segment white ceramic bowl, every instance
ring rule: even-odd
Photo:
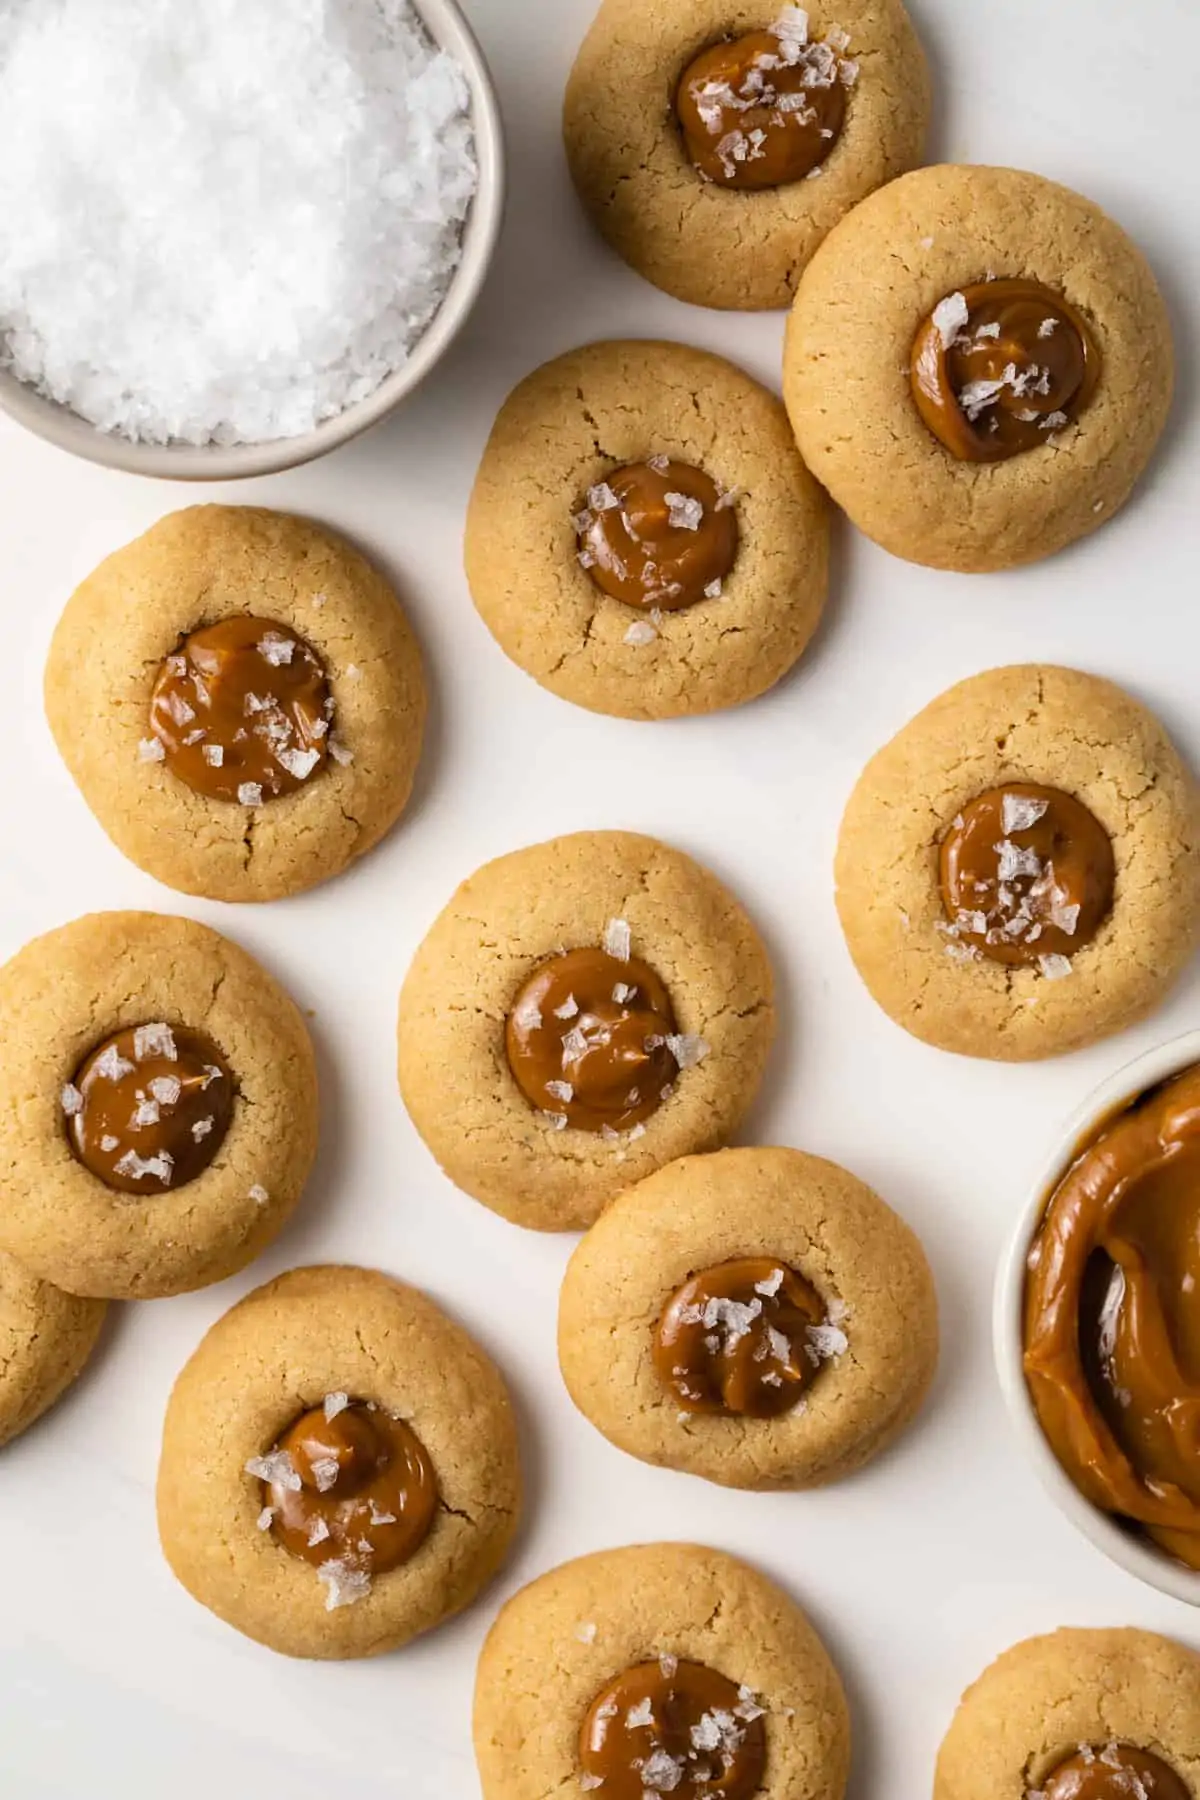
[[[1068,1519],[1111,1560],[1149,1585],[1191,1605],[1200,1607],[1200,1573],[1187,1569],[1089,1503],[1063,1470],[1042,1432],[1024,1379],[1022,1308],[1028,1250],[1040,1224],[1049,1197],[1082,1146],[1121,1109],[1152,1087],[1200,1061],[1200,1030],[1156,1048],[1119,1071],[1094,1092],[1072,1118],[1040,1170],[1022,1208],[1012,1239],[1001,1261],[995,1291],[993,1327],[995,1359],[1001,1387],[1021,1445],[1051,1498]]]
[[[369,397],[307,433],[266,443],[234,446],[151,445],[102,432],[81,417],[0,370],[0,407],[24,426],[63,449],[106,466],[151,477],[190,480],[224,480],[269,474],[313,460],[361,433],[396,408],[430,372],[449,347],[474,306],[493,256],[503,217],[505,193],[505,164],[502,126],[493,81],[477,41],[455,0],[414,0],[432,39],[457,60],[469,84],[479,172],[478,186],[464,232],[462,257],[442,306],[403,366],[386,379]]]

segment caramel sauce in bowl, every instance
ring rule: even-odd
[[[1189,1568],[1160,1548],[1135,1524],[1103,1510],[1089,1500],[1058,1459],[1045,1434],[1025,1375],[1026,1315],[1029,1252],[1039,1234],[1050,1203],[1068,1171],[1120,1117],[1176,1077],[1200,1065],[1200,1031],[1194,1031],[1151,1050],[1110,1077],[1077,1110],[1038,1169],[1019,1212],[1000,1261],[994,1293],[993,1344],[999,1382],[1020,1448],[1055,1505],[1105,1556],[1139,1580],[1190,1605],[1200,1607],[1200,1570]]]

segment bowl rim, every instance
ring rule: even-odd
[[[1062,1468],[1043,1433],[1023,1375],[1023,1296],[1028,1249],[1052,1192],[1087,1137],[1150,1088],[1200,1062],[1200,1030],[1193,1030],[1151,1049],[1114,1072],[1078,1106],[1039,1167],[1022,1204],[998,1266],[993,1299],[993,1348],[998,1379],[1013,1429],[1044,1490],[1076,1529],[1113,1562],[1142,1582],[1189,1605],[1200,1607],[1200,1571],[1191,1571],[1127,1531],[1085,1497]]]
[[[0,411],[54,446],[100,466],[152,478],[198,481],[234,480],[278,473],[315,460],[366,431],[394,409],[423,381],[453,343],[476,304],[492,262],[504,217],[507,188],[506,154],[502,119],[495,83],[475,33],[455,0],[411,0],[432,39],[458,61],[468,85],[479,178],[462,233],[462,253],[440,306],[402,366],[388,375],[370,395],[301,435],[253,444],[222,445],[149,444],[102,432],[73,411],[0,369]]]

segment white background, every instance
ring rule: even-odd
[[[919,1800],[958,1693],[1010,1641],[1062,1623],[1142,1623],[1200,1643],[1200,1619],[1112,1568],[1055,1513],[1014,1450],[992,1372],[987,1314],[994,1266],[1028,1176],[1066,1115],[1096,1082],[1146,1046],[1200,1023],[1195,974],[1147,1026],[1048,1067],[963,1063],[913,1043],[877,1010],[855,977],[836,926],[829,873],[840,809],[864,760],[951,681],[1012,659],[1062,660],[1121,679],[1154,706],[1199,765],[1195,324],[1200,281],[1195,82],[1200,13],[1191,0],[914,0],[940,94],[933,155],[1032,167],[1088,192],[1133,230],[1153,259],[1173,307],[1182,361],[1181,394],[1164,449],[1132,505],[1088,544],[1022,574],[976,578],[924,573],[841,531],[829,620],[799,671],[763,702],[713,720],[639,726],[592,717],[543,693],[500,654],[473,612],[460,570],[460,528],[472,474],[495,410],[513,383],[542,358],[596,336],[663,334],[729,354],[775,384],[783,320],[716,315],[675,305],[624,269],[591,237],[570,195],[557,137],[560,93],[592,0],[468,0],[497,78],[510,136],[513,194],[506,234],[484,301],[449,361],[399,416],[320,465],[206,496],[301,510],[345,530],[393,574],[428,652],[433,718],[415,805],[389,841],[348,876],[309,896],[257,910],[183,901],[124,863],[93,821],[56,758],[39,704],[44,648],[65,596],[98,559],[198,493],[85,467],[0,421],[0,659],[5,693],[0,813],[0,953],[85,910],[126,906],[187,911],[238,937],[312,1010],[322,1078],[322,1148],[315,1176],[291,1228],[246,1276],[190,1297],[117,1310],[91,1370],[57,1411],[0,1455],[0,1793],[8,1800],[201,1800],[279,1795],[291,1800],[474,1800],[468,1714],[476,1651],[501,1596],[559,1560],[597,1547],[660,1537],[693,1538],[749,1555],[810,1609],[847,1680],[856,1730],[853,1800]],[[782,996],[782,1035],[746,1139],[794,1144],[843,1160],[919,1229],[937,1271],[944,1317],[943,1371],[924,1417],[892,1454],[849,1483],[817,1495],[742,1497],[642,1466],[608,1447],[567,1402],[554,1357],[555,1294],[570,1243],[517,1232],[443,1180],[407,1120],[392,1080],[394,999],[413,948],[458,881],[486,859],[555,832],[615,825],[658,834],[711,864],[747,901],[772,947]],[[513,1381],[523,1418],[529,1478],[528,1522],[501,1584],[463,1618],[401,1654],[365,1664],[307,1666],[271,1655],[217,1623],[175,1584],[157,1550],[152,1495],[160,1423],[171,1380],[208,1325],[249,1287],[292,1265],[326,1257],[371,1263],[424,1284],[484,1339]]]

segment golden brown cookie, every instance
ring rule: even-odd
[[[830,229],[867,194],[920,161],[930,107],[930,80],[922,50],[901,0],[824,0],[805,9],[765,0],[604,0],[576,60],[565,95],[564,132],[570,171],[584,206],[607,241],[641,275],[674,296],[696,304],[740,311],[787,307],[805,266]],[[745,68],[702,68],[690,126],[704,147],[702,176],[690,152],[676,103],[698,57],[756,33]],[[776,134],[788,133],[797,117],[811,120],[799,163],[773,167]],[[763,53],[781,65],[767,76],[789,93],[781,108],[760,105],[762,65],[754,60]],[[747,187],[783,174],[777,185]]]
[[[940,1750],[934,1786],[934,1800],[1118,1800],[1127,1795],[1133,1800],[1187,1800],[1200,1789],[1200,1656],[1171,1640],[1137,1629],[1065,1629],[1019,1643],[998,1658],[965,1694]]]
[[[998,569],[1046,558],[1105,522],[1124,504],[1151,455],[1168,415],[1173,383],[1173,351],[1168,315],[1151,270],[1125,232],[1089,201],[1038,176],[1005,169],[941,166],[910,173],[865,201],[827,239],[802,280],[789,326],[784,361],[784,396],[801,451],[813,472],[861,530],[897,556],[930,566],[968,571]],[[944,354],[965,355],[954,401],[946,404],[984,458],[1024,413],[1035,446],[993,461],[962,460],[939,439],[917,406],[912,354],[922,331],[935,365]],[[991,281],[1036,283],[1045,306],[1020,320],[1002,307],[989,317],[987,288]],[[1093,341],[1096,363],[1082,386],[1059,360],[1073,335],[1072,312]]]
[[[295,1269],[251,1293],[212,1326],[175,1382],[166,1415],[156,1498],[163,1554],[187,1592],[235,1629],[285,1655],[325,1659],[364,1657],[396,1648],[465,1607],[500,1566],[516,1527],[521,1488],[514,1413],[500,1372],[467,1334],[422,1292],[374,1271],[346,1266]]]
[[[5,1046],[5,1077],[0,1098],[0,1164],[5,1170],[0,1245],[36,1274],[71,1293],[112,1298],[149,1298],[191,1290],[222,1279],[249,1263],[281,1229],[299,1198],[317,1149],[317,1090],[313,1050],[299,1011],[273,978],[240,947],[197,922],[148,913],[91,914],[30,942],[0,972],[0,1040]]]
[[[1033,1060],[1078,1048],[1121,1030],[1155,1008],[1190,958],[1200,923],[1200,811],[1195,780],[1155,717],[1107,680],[1065,668],[1025,665],[991,670],[951,688],[912,720],[866,767],[845,810],[836,857],[837,907],[851,955],[868,989],[890,1017],[921,1040],[960,1054],[1007,1061]],[[946,864],[971,835],[979,804],[1002,789],[1030,787],[1047,792],[1013,795],[972,839],[989,866],[973,870],[980,889],[946,886]],[[1046,830],[1072,801],[1089,817],[1098,843],[1083,888],[1073,882],[1072,856],[1083,839],[1080,820],[1056,835]],[[1108,881],[1100,865],[1102,849],[1109,859]]]
[[[539,1800],[552,1793],[569,1800],[593,1790],[625,1797],[637,1791],[637,1775],[658,1781],[657,1791],[761,1795],[763,1800],[841,1800],[850,1761],[850,1722],[841,1683],[824,1647],[806,1617],[782,1590],[747,1564],[716,1550],[671,1542],[602,1552],[560,1566],[523,1589],[502,1610],[482,1649],[475,1693],[474,1734],[484,1800]],[[662,1703],[674,1691],[675,1731],[664,1725]],[[705,1789],[700,1763],[724,1784]],[[630,1753],[643,1764],[631,1771]]]
[[[560,1296],[558,1346],[563,1377],[576,1405],[610,1441],[638,1458],[737,1488],[807,1488],[840,1478],[876,1455],[911,1420],[927,1391],[938,1357],[937,1301],[931,1273],[916,1236],[870,1189],[833,1163],[786,1148],[737,1148],[673,1162],[616,1199],[582,1240],[568,1266]]]
[[[331,877],[379,841],[403,810],[412,787],[424,725],[425,699],[419,650],[391,586],[346,540],[310,521],[257,508],[209,505],[174,513],[103,562],[73,594],[54,634],[44,679],[47,715],[57,746],[92,812],[120,850],[148,874],[182,892],[231,901],[263,901],[304,890]],[[242,645],[213,644],[212,630],[232,620],[252,629]]]
[[[95,1346],[107,1311],[105,1301],[73,1297],[32,1275],[10,1256],[0,1251],[0,1446],[19,1435],[54,1404],[82,1371]]]
[[[732,1133],[754,1097],[774,1033],[773,981],[765,949],[739,902],[711,875],[688,857],[648,837],[619,832],[587,832],[551,840],[488,863],[460,887],[417,951],[400,996],[398,1080],[413,1123],[451,1180],[504,1217],[539,1230],[569,1230],[590,1225],[616,1192],[683,1154],[716,1147]]]
[[[785,414],[777,398],[725,360],[675,343],[628,341],[596,343],[555,359],[526,378],[504,404],[484,453],[469,507],[465,543],[467,574],[477,609],[507,655],[553,693],[595,711],[641,720],[704,713],[744,703],[775,684],[804,652],[821,616],[828,585],[828,508],[795,450]]]

